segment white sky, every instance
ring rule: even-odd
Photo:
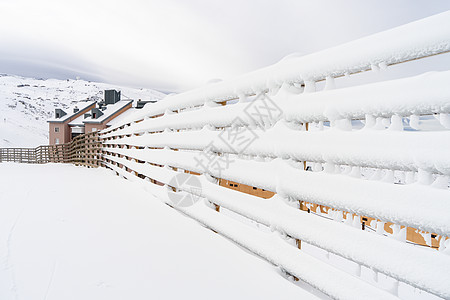
[[[190,0],[130,0],[124,1],[108,0],[0,0],[0,73],[5,73],[44,78],[80,78],[137,87],[155,88],[165,91],[181,91],[200,86],[214,78],[230,78],[279,61],[283,57],[294,52],[306,54],[400,25],[450,9],[450,1],[444,0],[279,0],[230,0],[226,1]]]

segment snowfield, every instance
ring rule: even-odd
[[[123,180],[104,169],[90,169],[68,165],[22,165],[3,162],[0,166],[1,193],[0,198],[0,299],[62,299],[66,300],[115,299],[289,299],[328,299],[324,296],[307,292],[308,288],[286,280],[275,267],[236,246],[228,240],[175,211],[130,181]]]

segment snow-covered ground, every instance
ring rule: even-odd
[[[89,169],[67,165],[22,165],[3,162],[0,167],[0,300],[19,299],[74,299],[78,300],[101,299],[261,299],[309,299],[326,298],[316,292],[316,296],[307,291],[307,287],[301,287],[281,276],[278,270],[266,262],[245,251],[219,235],[180,214],[129,181],[123,180],[104,169]]]
[[[156,99],[161,99],[165,94],[149,89],[139,89],[123,87],[102,83],[93,82],[81,80],[70,80],[42,79],[26,78],[18,76],[0,74],[0,147],[33,147],[48,144],[48,128],[47,119],[53,116],[55,108],[67,108],[73,105],[80,100],[91,99],[96,100],[103,99],[103,91],[106,89],[116,89],[122,91],[122,98],[139,99],[145,100]]]

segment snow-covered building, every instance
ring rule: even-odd
[[[100,102],[92,101],[86,101],[78,102],[76,106],[67,111],[59,108],[55,109],[55,117],[48,120],[49,126],[49,145],[69,142],[76,136],[89,132],[93,132],[104,129],[112,125],[114,119],[121,115],[132,107],[133,100],[121,100],[121,96],[120,91],[112,90],[105,90],[105,100]]]
[[[46,121],[49,123],[49,145],[65,143],[69,142],[72,138],[72,130],[68,124],[88,112],[95,107],[96,103],[95,101],[81,101],[83,102],[78,102],[76,106],[66,111],[59,108],[55,109],[55,117]]]
[[[85,114],[70,122],[69,125],[72,129],[73,137],[77,135],[89,132],[93,132],[107,128],[112,120],[120,115],[132,107],[132,100],[122,100],[112,104],[105,104],[101,102],[95,107]]]

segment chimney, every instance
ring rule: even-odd
[[[104,93],[104,99],[105,105],[114,104],[120,101],[121,96],[121,92],[120,91],[112,90],[105,90]]]

